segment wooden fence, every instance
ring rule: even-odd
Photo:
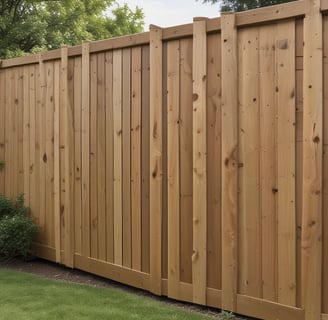
[[[23,191],[41,232],[35,244],[39,256],[172,298],[224,309],[269,320],[328,320],[328,250],[328,57],[328,0],[304,0],[237,14],[225,14],[215,19],[197,19],[191,24],[163,29],[154,26],[146,33],[91,43],[26,57],[3,61],[0,70],[0,159],[5,159],[6,167],[0,174],[0,192],[12,197]]]

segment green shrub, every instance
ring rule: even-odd
[[[31,219],[27,216],[23,214],[16,214],[14,215],[6,215],[0,219],[0,255],[4,256],[9,258],[19,256],[26,258],[32,254],[31,247],[31,243],[33,235],[37,233],[38,228]]]
[[[20,195],[15,199],[11,199],[3,195],[0,195],[0,255],[9,258],[19,256],[26,258],[31,255],[31,243],[33,235],[38,232],[38,228],[28,216],[29,208],[24,206],[24,196]]]
[[[0,195],[0,219],[5,216],[9,216],[21,214],[25,215],[29,213],[29,208],[25,207],[24,204],[24,197],[22,194],[18,195],[16,199],[11,199],[1,194]]]

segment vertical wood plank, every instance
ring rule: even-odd
[[[296,223],[295,200],[295,97],[295,21],[289,22],[280,22],[277,28],[277,43],[276,47],[277,67],[277,129],[277,148],[278,166],[277,170],[278,178],[278,274],[278,302],[292,306],[296,306]]]
[[[323,286],[322,295],[322,313],[328,314],[328,273],[324,271],[328,269],[328,206],[328,92],[327,88],[328,78],[328,38],[327,34],[328,26],[328,21],[327,16],[323,17],[324,43],[324,54],[323,52],[324,60],[324,65],[323,69],[324,73],[324,98],[323,121],[324,138],[323,142],[324,146],[323,157],[323,214],[323,223],[323,277],[322,282]]]
[[[323,90],[322,75],[323,58],[322,50],[323,46],[322,39],[322,19],[319,0],[308,0],[308,11],[305,16],[304,23],[304,72],[303,91],[304,99],[303,128],[303,214],[302,237],[302,306],[305,310],[305,320],[311,320],[320,319],[321,307],[322,263],[322,153],[323,107],[322,94]]]
[[[1,162],[5,160],[5,136],[6,106],[6,91],[5,76],[5,72],[4,70],[0,70],[0,160]],[[0,193],[3,194],[5,193],[5,174],[4,169],[0,171]]]
[[[31,212],[34,219],[36,218],[38,195],[37,191],[36,164],[36,67],[36,65],[29,66],[29,74],[30,80],[29,78],[30,104],[30,162],[29,166],[30,180],[30,188],[31,192],[30,197],[30,202]]]
[[[150,203],[150,271],[151,291],[155,294],[161,295],[162,291],[161,284],[162,248],[161,244],[162,238],[162,154],[162,115],[163,111],[162,102],[162,82],[163,72],[162,59],[163,55],[162,38],[162,30],[155,26],[150,26],[150,141]]]
[[[237,220],[238,200],[237,196],[238,162],[238,111],[237,51],[237,33],[234,14],[224,14],[222,17],[222,33],[221,37],[222,51],[222,136],[222,191],[222,223],[222,308],[233,311],[236,310],[237,278],[237,237],[238,233],[237,224]]]
[[[123,238],[122,203],[122,133],[122,50],[115,50],[113,53],[113,108],[114,130],[114,263],[122,266],[123,255]]]
[[[267,300],[277,301],[277,289],[276,284],[277,278],[276,261],[277,263],[276,218],[277,201],[276,192],[277,185],[276,172],[276,150],[275,146],[276,140],[276,94],[275,67],[276,63],[275,54],[276,27],[271,25],[261,27],[259,34],[259,44],[260,54],[259,58],[260,82],[260,121],[261,139],[260,143],[261,147],[260,154],[261,197],[262,235],[262,276],[263,298]]]
[[[14,109],[13,104],[13,97],[12,88],[14,88],[13,81],[14,81],[13,77],[14,77],[13,69],[9,69],[6,73],[6,90],[7,94],[6,107],[6,149],[5,158],[6,168],[5,183],[5,187],[6,195],[10,197],[14,196],[12,189],[13,181],[12,172],[14,164],[12,160],[12,150],[14,143],[13,127],[14,119],[13,113]]]
[[[81,156],[81,142],[82,136],[81,125],[82,103],[82,58],[77,56],[74,60],[74,215],[75,237],[75,253],[82,254],[82,196],[81,198],[82,191],[82,178],[81,173],[82,169]]]
[[[56,262],[61,264],[61,225],[60,220],[61,222],[60,214],[61,216],[60,201],[60,61],[55,62],[54,79],[54,138],[54,218],[55,240]],[[32,130],[33,126],[31,126],[31,144],[35,141],[33,137]],[[33,184],[33,178],[31,175],[31,189]],[[34,127],[34,136],[35,134],[35,125]],[[31,107],[31,117],[32,115],[32,109]]]
[[[86,42],[82,44],[82,91],[81,128],[82,134],[81,138],[82,148],[82,195],[81,193],[82,201],[82,213],[81,211],[82,219],[82,256],[89,257],[91,253],[90,250],[90,43]]]
[[[15,195],[20,194],[24,192],[24,161],[23,157],[24,145],[23,139],[24,115],[23,116],[24,110],[23,111],[24,105],[24,93],[23,89],[24,81],[24,68],[20,66],[17,70],[17,78],[16,83],[15,101],[17,116],[17,140],[16,151],[17,161],[18,165],[16,170],[16,191]]]
[[[97,166],[98,182],[97,180],[98,188],[97,196],[98,204],[97,206],[98,210],[98,259],[104,261],[106,260],[106,179],[105,171],[106,167],[106,135],[105,122],[106,118],[105,107],[105,57],[104,53],[99,53],[97,58],[98,62],[97,69],[97,117]]]
[[[150,204],[149,200],[150,184],[150,169],[149,171],[150,163],[150,147],[149,143],[150,131],[150,63],[150,50],[148,45],[142,47],[142,110],[141,114],[142,130],[141,134],[142,142],[142,155],[141,153],[142,160],[141,164],[142,168],[142,236],[142,271],[149,274],[150,268]]]
[[[105,100],[106,98],[106,255],[107,261],[114,263],[114,199],[114,191],[113,187],[114,179],[114,161],[113,136],[114,132],[113,123],[113,52],[111,51],[105,53],[106,87]]]
[[[45,228],[47,240],[46,244],[53,247],[55,242],[54,239],[54,216],[53,212],[54,208],[54,200],[53,196],[54,192],[54,139],[53,141],[54,133],[54,63],[51,61],[47,62],[46,69],[46,87],[45,116],[44,120],[46,124],[45,141],[45,153],[44,160],[46,168],[46,187],[45,204],[46,208],[45,217]]]
[[[64,262],[66,266],[73,268],[74,266],[74,227],[73,222],[74,206],[72,201],[74,193],[74,183],[73,179],[74,165],[74,129],[72,105],[70,103],[68,88],[68,47],[62,47],[61,52],[61,80],[62,88],[61,93],[63,96],[63,105],[65,113],[65,121],[64,125],[65,131],[65,174],[64,172],[65,180],[65,196],[64,203],[65,201],[64,216],[65,225],[64,234]]]
[[[206,219],[207,207],[207,165],[206,116],[207,104],[206,106],[207,63],[206,20],[195,20],[193,26],[193,120],[193,254],[192,258],[193,282],[193,302],[200,304],[206,304],[206,281],[207,277],[206,270],[206,252],[207,248],[206,241],[206,233],[207,223]]]
[[[39,80],[40,78],[39,86],[38,99],[39,115],[38,119],[39,123],[39,144],[40,148],[39,157],[39,167],[40,171],[39,180],[39,225],[41,228],[40,234],[42,241],[46,241],[46,229],[46,222],[45,218],[46,212],[46,162],[47,158],[46,153],[46,109],[46,70],[44,61],[42,59],[42,54],[39,54]]]
[[[91,257],[97,259],[98,257],[98,188],[98,138],[97,140],[98,134],[98,95],[97,93],[98,83],[97,70],[98,72],[97,63],[97,54],[95,53],[90,56],[90,241]]]
[[[207,98],[208,104],[207,108],[208,112],[207,117],[207,152],[208,156],[207,163],[209,174],[207,178],[207,188],[208,192],[207,199],[208,203],[207,208],[207,286],[213,288],[222,289],[222,224],[221,225],[222,216],[221,205],[222,207],[221,192],[222,177],[221,160],[221,123],[222,119],[221,114],[221,81],[222,77],[221,62],[222,58],[221,53],[221,35],[216,34],[208,37],[208,50],[207,67],[208,77]]]
[[[163,182],[162,195],[162,278],[167,279],[168,277],[168,190],[167,157],[167,100],[167,42],[163,42],[163,56],[162,60],[163,66],[163,78],[162,82],[163,86],[163,92],[162,105],[163,109],[162,122],[162,162]]]
[[[238,86],[240,106],[239,107],[239,149],[240,175],[239,183],[240,187],[239,199],[240,203],[239,221],[240,251],[240,264],[244,267],[240,269],[240,283],[241,293],[256,297],[261,297],[262,293],[261,278],[261,232],[260,199],[260,134],[259,88],[258,57],[258,27],[252,27],[252,28],[241,30],[239,35],[240,47],[240,54],[238,63],[239,73],[239,82]]]
[[[167,133],[168,153],[167,157],[168,177],[168,261],[168,297],[178,299],[180,294],[179,292],[180,274],[180,166],[179,152],[180,144],[179,134],[180,112],[180,87],[179,83],[180,43],[176,40],[168,43],[167,48],[167,105],[168,115]]]
[[[39,191],[40,169],[40,123],[39,119],[40,115],[40,68],[39,64],[35,66],[34,70],[35,80],[35,95],[34,93],[35,101],[35,109],[34,107],[35,113],[35,145],[34,143],[35,149],[34,169],[35,177],[35,190],[36,194],[35,197],[34,216],[35,220],[39,225],[40,207],[39,197],[40,195]],[[41,240],[41,233],[37,236],[37,240]]]
[[[4,114],[5,114],[4,128],[5,146],[5,150],[4,159],[6,166],[6,170],[2,172],[4,172],[4,192],[8,197],[8,184],[9,180],[8,176],[8,171],[9,150],[10,143],[9,126],[10,122],[9,101],[9,96],[10,90],[9,92],[10,84],[10,78],[9,74],[11,69],[7,69],[5,73],[5,78],[4,82],[6,95],[5,104],[5,110]]]
[[[192,73],[192,39],[184,39],[180,41],[180,118],[179,122],[180,126],[179,139],[180,137],[180,165],[180,239],[180,278],[181,282],[192,283],[192,263],[191,259],[193,252],[193,235],[192,231],[193,227],[192,199],[193,185],[192,181],[193,177],[193,158],[192,149],[193,145],[192,138],[192,127],[193,123],[192,116],[192,98],[193,94]]]
[[[298,19],[296,22],[295,38],[296,38],[296,99],[296,152],[295,150],[296,158],[296,206],[297,228],[297,285],[297,305],[298,307],[302,305],[302,294],[301,285],[302,281],[301,270],[301,252],[302,212],[302,201],[303,183],[302,179],[303,171],[303,164],[302,160],[303,148],[303,32],[303,19]]]
[[[65,191],[66,184],[65,179],[65,119],[66,115],[65,104],[63,100],[65,96],[62,94],[63,84],[61,81],[61,59],[60,61],[59,73],[60,79],[60,119],[59,123],[60,127],[60,185],[61,189],[60,200],[60,217],[61,231],[62,229],[61,236],[61,247],[64,253],[65,247]],[[64,265],[65,263],[65,259],[62,253],[62,259]]]
[[[130,186],[131,180],[131,49],[128,48],[124,49],[122,54],[123,58],[123,82],[122,113],[122,118],[123,134],[122,139],[123,147],[122,151],[124,155],[123,159],[123,174],[122,178],[123,198],[123,265],[126,267],[131,268],[131,190]]]
[[[30,185],[29,168],[30,136],[30,110],[29,87],[29,70],[28,66],[24,66],[23,70],[24,74],[23,75],[24,79],[23,88],[24,92],[23,93],[24,100],[23,101],[23,146],[24,176],[24,197],[26,206],[30,206]],[[1,148],[0,151],[0,161],[4,160],[1,154]],[[2,115],[0,111],[0,117],[2,116],[2,121],[4,121],[4,115]],[[1,177],[0,179],[0,187],[1,185]],[[3,129],[3,124],[1,124],[1,125]],[[1,186],[0,188],[0,194],[1,192]],[[0,110],[2,107],[0,105]],[[1,137],[1,132],[0,135]],[[1,82],[0,85],[1,86]]]
[[[131,109],[131,194],[132,234],[132,269],[141,271],[141,245],[142,247],[141,238],[141,47],[136,47],[132,49],[132,85],[131,90],[132,94]]]

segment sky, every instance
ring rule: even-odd
[[[197,0],[116,0],[121,5],[126,2],[132,10],[137,6],[143,9],[145,16],[145,31],[148,31],[150,23],[162,27],[166,27],[190,23],[193,21],[193,17],[206,17],[211,18],[219,16],[218,9],[218,4],[212,5],[208,3],[204,4],[203,5],[202,0],[195,1]]]

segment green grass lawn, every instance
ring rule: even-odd
[[[211,319],[208,317],[196,314],[175,308],[148,298],[135,295],[116,289],[93,287],[85,285],[74,284],[45,279],[35,276],[4,269],[0,269],[0,319],[31,320],[76,319],[81,320],[88,319],[97,320],[108,319],[119,320],[140,319],[144,320],[153,319],[155,320],[168,319],[180,320],[185,319],[192,320]]]

